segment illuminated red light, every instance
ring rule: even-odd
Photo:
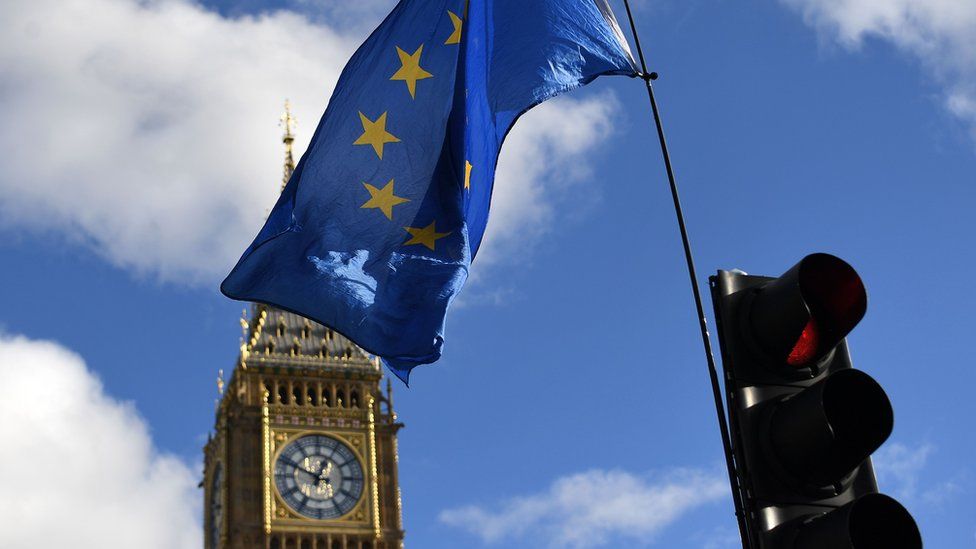
[[[792,366],[797,367],[803,367],[817,355],[820,337],[816,322],[811,318],[808,322],[794,345],[787,358],[787,363]]]
[[[867,297],[862,281],[854,269],[843,260],[827,254],[813,254],[806,257],[778,278],[769,280],[759,288],[749,304],[748,329],[757,344],[768,360],[782,366],[798,369],[808,368],[828,355],[860,321],[866,311]]]

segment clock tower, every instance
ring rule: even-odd
[[[379,386],[383,375],[379,359],[366,353],[341,334],[298,315],[261,304],[253,304],[241,319],[243,337],[238,359],[226,387],[221,376],[217,383],[221,394],[217,404],[215,428],[204,449],[204,536],[206,549],[401,549],[403,542],[401,503],[397,473],[397,433],[401,426],[393,409],[391,385],[387,379],[385,394]],[[294,122],[287,105],[282,119],[286,152],[284,183],[294,169],[292,150]]]

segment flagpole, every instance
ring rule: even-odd
[[[624,0],[625,6],[641,67],[640,77],[645,82],[667,174],[691,284],[698,316],[702,338],[723,445],[733,502],[743,548],[749,547],[741,497],[732,454],[730,438],[721,392],[700,291],[698,286],[695,266],[672,165],[661,118],[651,82],[657,78],[657,73],[648,72],[640,41],[629,0]]]

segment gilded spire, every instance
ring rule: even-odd
[[[282,192],[287,184],[295,168],[295,164],[293,156],[293,152],[294,132],[297,122],[291,112],[291,108],[290,101],[286,100],[284,104],[285,111],[280,118],[280,124],[284,129],[282,140],[285,146],[285,156],[282,185]]]

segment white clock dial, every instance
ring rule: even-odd
[[[336,439],[325,435],[307,435],[292,441],[280,453],[275,464],[275,485],[280,496],[294,511],[306,517],[314,519],[331,519],[340,517],[351,511],[362,495],[364,483],[363,468],[355,454],[348,446]]]

